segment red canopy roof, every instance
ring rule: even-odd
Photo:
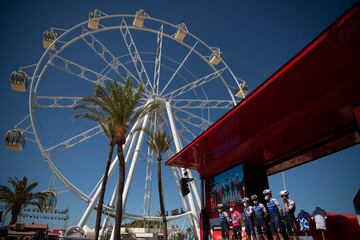
[[[181,151],[166,162],[167,165],[197,169],[202,177],[212,176],[239,163],[264,164],[268,167],[268,175],[279,171],[293,167],[360,142],[359,132],[360,104],[360,5],[356,4],[353,8],[338,20],[254,91],[249,96]]]

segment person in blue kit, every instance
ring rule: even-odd
[[[272,193],[270,189],[265,189],[263,192],[264,197],[267,202],[267,206],[270,218],[270,230],[274,239],[277,240],[279,236],[280,240],[284,240],[284,238],[281,232],[281,220],[283,216],[283,211],[279,203],[276,199],[272,197]]]
[[[243,199],[244,212],[243,217],[243,225],[245,228],[246,235],[249,240],[253,238],[251,237],[255,237],[255,233],[253,223],[252,221],[253,211],[252,207],[250,205],[250,199],[246,197],[244,198]]]
[[[229,224],[230,220],[229,215],[224,209],[223,205],[222,204],[218,204],[218,208],[220,221],[221,225],[221,235],[223,239],[229,239]]]
[[[266,230],[266,219],[268,214],[266,209],[264,205],[263,204],[258,202],[258,197],[257,195],[253,195],[252,194],[251,199],[253,203],[254,204],[252,208],[255,219],[256,230],[258,235],[258,239],[260,240],[261,239],[268,240]]]
[[[295,220],[296,222],[295,214],[296,206],[294,201],[290,199],[289,198],[289,193],[287,190],[283,190],[280,192],[280,196],[284,204],[285,208],[284,215],[286,230],[289,237],[289,239],[297,240],[299,239],[297,235],[297,230]]]

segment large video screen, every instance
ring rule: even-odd
[[[245,190],[244,185],[244,172],[243,165],[239,165],[234,167],[219,174],[211,179],[209,183],[210,189],[210,205],[211,209],[216,209],[219,203],[223,205],[223,206],[238,205],[240,204],[244,195]]]

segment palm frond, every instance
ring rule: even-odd
[[[159,130],[155,132],[150,131],[150,129],[145,128],[138,128],[134,130],[137,131],[143,131],[147,134],[148,138],[147,145],[153,150],[159,155],[160,155],[170,149],[172,141],[172,137],[165,132],[161,130]]]
[[[39,183],[35,182],[29,185],[25,188],[25,192],[28,193],[32,192],[34,188],[35,189],[38,185],[38,184]]]

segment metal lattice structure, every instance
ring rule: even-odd
[[[29,89],[29,114],[14,127],[24,135],[26,140],[36,142],[45,161],[64,186],[86,202],[88,206],[78,224],[80,228],[84,226],[97,203],[102,177],[97,181],[90,194],[85,193],[77,183],[70,181],[65,170],[60,170],[55,160],[60,152],[70,151],[79,146],[85,145],[97,138],[102,138],[102,131],[99,125],[85,126],[77,122],[78,130],[70,136],[52,137],[50,141],[43,129],[44,120],[40,123],[42,114],[46,112],[46,119],[57,111],[65,111],[62,119],[70,121],[65,117],[66,113],[80,102],[82,97],[92,95],[90,90],[97,84],[103,85],[107,81],[118,81],[122,84],[126,78],[132,79],[135,87],[142,84],[145,88],[138,108],[152,101],[157,101],[162,104],[162,108],[139,119],[131,127],[124,146],[126,164],[128,168],[123,197],[126,205],[138,159],[143,159],[146,165],[144,194],[143,215],[125,212],[124,217],[131,219],[144,219],[161,220],[150,212],[152,187],[154,155],[145,143],[146,137],[142,131],[133,131],[139,127],[153,130],[162,129],[172,135],[174,144],[168,153],[168,157],[179,151],[196,137],[227,111],[240,102],[247,94],[247,84],[234,74],[225,62],[220,49],[211,47],[189,31],[188,27],[183,23],[176,25],[148,16],[142,9],[134,15],[121,14],[109,15],[97,10],[89,14],[89,19],[68,29],[51,28],[44,33],[43,43],[45,51],[37,64],[21,68],[13,77],[11,84],[27,84],[23,76],[31,76],[31,83]],[[190,183],[191,193],[186,198],[181,195],[179,181],[186,170],[192,178],[191,170],[173,168],[171,171],[175,178],[184,212],[175,216],[168,216],[168,220],[187,217],[194,233],[199,237],[199,212],[201,208],[200,195],[195,182]],[[113,189],[110,200],[104,206],[105,217],[102,229],[106,229],[110,217],[114,215],[114,205],[117,188],[117,184]],[[87,87],[71,89],[66,87],[68,79],[74,79],[78,85],[83,84]],[[110,166],[109,177],[112,175],[118,163],[116,156]],[[58,77],[56,88],[51,88],[53,79]],[[13,90],[24,91],[24,86],[14,86]],[[57,91],[61,94],[51,94]]]

